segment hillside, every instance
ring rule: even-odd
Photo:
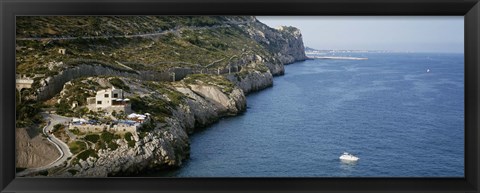
[[[174,67],[205,68],[218,68],[237,61],[243,54],[254,54],[266,59],[267,63],[279,64],[272,55],[286,49],[280,42],[285,43],[293,37],[293,33],[284,33],[277,35],[277,31],[262,24],[252,17],[140,17],[136,16],[108,17],[17,17],[17,61],[18,73],[33,77],[34,74],[44,73],[51,75],[56,71],[84,63],[98,63],[123,69],[162,71]],[[58,49],[66,49],[65,54],[59,54]],[[62,65],[51,65],[62,61]]]
[[[300,31],[293,27],[270,28],[252,17],[194,16],[169,17],[165,16],[100,16],[59,16],[37,17],[23,16],[17,18],[16,64],[18,74],[34,81],[31,88],[22,91],[22,103],[17,104],[17,127],[39,124],[41,120],[39,116],[40,108],[52,108],[59,115],[104,121],[106,124],[126,116],[125,112],[105,113],[86,109],[87,97],[93,97],[98,90],[116,87],[125,91],[125,96],[131,100],[131,108],[134,112],[151,114],[151,121],[135,132],[128,134],[104,132],[99,135],[76,131],[74,135],[59,126],[53,134],[69,146],[73,156],[59,166],[48,170],[47,176],[102,176],[135,174],[147,169],[159,169],[179,167],[189,154],[188,134],[192,134],[197,129],[206,127],[224,116],[234,116],[246,110],[245,94],[273,85],[273,76],[285,73],[283,65],[306,59]]]

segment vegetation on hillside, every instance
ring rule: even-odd
[[[25,17],[17,17],[17,72],[33,77],[34,74],[42,74],[53,75],[60,69],[81,64],[96,64],[127,71],[144,70],[162,71],[174,67],[205,68],[217,68],[228,64],[230,58],[240,55],[247,50],[267,58],[271,55],[264,45],[259,44],[254,40],[236,23],[227,23],[227,17],[216,16],[174,17],[169,16],[151,17],[146,16],[100,17],[86,16],[70,17],[66,16],[62,17]],[[42,41],[36,40],[25,40],[21,38],[41,38],[47,38]],[[66,49],[66,54],[60,54],[58,49]],[[248,22],[239,17],[236,22]],[[127,35],[151,34],[143,36],[129,36]],[[50,65],[61,61],[61,65]],[[49,38],[68,38],[66,39],[47,39]]]
[[[253,71],[265,73],[269,70],[268,66],[279,63],[278,54],[285,52],[289,30],[293,32],[294,28],[288,28],[278,34],[252,17],[239,16],[20,16],[16,18],[16,59],[17,73],[32,78],[34,82],[31,88],[16,94],[21,103],[17,103],[17,126],[28,126],[42,123],[40,112],[41,108],[53,108],[57,114],[69,117],[81,117],[87,119],[92,124],[102,124],[103,129],[96,132],[90,132],[79,127],[69,128],[60,124],[54,126],[53,134],[67,144],[73,156],[68,159],[69,165],[84,164],[79,160],[97,159],[103,150],[117,150],[122,144],[132,148],[140,144],[135,139],[153,135],[168,136],[168,124],[176,124],[170,120],[179,108],[184,108],[190,97],[178,91],[185,92],[177,87],[191,88],[195,85],[203,85],[215,87],[227,95],[231,94],[237,86],[225,77],[224,73],[234,73],[238,80],[242,80]],[[112,126],[119,122],[125,122],[127,115],[125,111],[107,113],[105,110],[91,111],[87,107],[87,98],[96,96],[97,91],[113,87],[124,90],[125,97],[130,99],[131,110],[139,114],[150,114],[144,123],[134,132],[108,132],[106,124]],[[105,67],[100,70],[94,68],[96,73],[104,76],[80,77],[88,76],[90,71],[78,74],[77,69],[70,71],[63,70],[81,65],[92,65]],[[35,101],[36,92],[47,93],[47,101]],[[164,80],[172,78],[174,82],[150,81],[153,76],[163,77],[155,80]],[[80,171],[68,167],[67,171],[73,175]],[[176,153],[184,150],[175,149]],[[60,74],[64,76],[51,77]],[[120,75],[115,78],[112,74]],[[175,157],[182,158],[183,154]]]
[[[266,36],[267,41],[261,41],[253,37],[257,33],[251,30],[268,28],[251,17],[239,16],[51,16],[19,16],[16,21],[16,57],[17,73],[34,78],[33,88],[25,90],[22,95],[33,96],[35,92],[44,82],[47,77],[53,76],[67,68],[84,64],[91,65],[98,65],[120,71],[135,73],[139,71],[169,71],[175,68],[189,68],[197,70],[214,72],[231,64],[249,64],[258,54],[265,62],[277,63],[273,56],[283,47],[285,42],[278,42]],[[95,96],[96,91],[107,88],[95,78],[79,78],[65,84],[62,92],[49,101],[41,102],[22,100],[22,104],[17,104],[17,126],[25,126],[40,123],[41,119],[38,113],[41,107],[55,107],[58,114],[71,117],[80,117],[87,114],[96,115],[86,108],[87,98]],[[164,82],[142,81],[141,85],[154,93],[149,95],[139,95],[132,91],[131,85],[125,81],[125,77],[102,77],[107,79],[108,83],[127,92],[131,99],[132,109],[138,113],[151,113],[155,122],[165,122],[165,118],[172,115],[172,110],[184,103],[185,96],[171,88],[170,83]],[[184,83],[206,84],[218,86],[226,95],[233,91],[234,85],[222,76],[199,74],[186,76]],[[265,64],[260,63],[252,67],[243,66],[237,74],[237,78],[244,78],[251,69],[267,73],[268,69]],[[144,127],[145,131],[154,128],[154,124]],[[295,30],[287,27],[285,30]]]
[[[187,76],[184,80],[185,83],[190,84],[200,84],[213,85],[219,87],[223,93],[224,92],[226,94],[230,94],[233,90],[235,87],[235,85],[223,76],[217,75],[196,74],[192,74],[192,75]]]
[[[180,27],[193,26],[198,26],[196,27],[219,25],[226,19],[220,16],[104,16],[100,17],[96,16],[19,16],[16,21],[17,28],[16,32],[18,37],[75,37],[82,36],[115,35],[119,35],[143,33],[151,33],[164,31]]]

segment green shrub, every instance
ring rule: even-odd
[[[96,146],[98,150],[99,149],[107,149],[107,146],[105,142],[101,141],[99,141]]]
[[[133,111],[140,113],[150,113],[153,115],[158,115],[163,114],[172,115],[172,114],[171,110],[167,107],[170,107],[174,104],[171,102],[159,99],[153,99],[149,97],[144,97],[140,98],[138,97],[134,97],[132,98],[131,99],[131,107]]]
[[[79,141],[75,141],[68,144],[70,150],[72,154],[75,154],[80,152],[85,149],[86,149],[86,144],[83,142]]]
[[[56,132],[60,131],[60,130],[65,128],[65,125],[61,124],[58,124],[54,125],[52,132],[56,133]]]
[[[108,143],[112,142],[112,141],[114,138],[114,134],[113,134],[109,132],[102,132],[101,134],[101,138],[104,142]]]
[[[142,124],[138,129],[140,131],[147,132],[151,131],[155,129],[156,125],[154,120],[149,120],[151,121],[148,121]]]
[[[86,135],[85,138],[84,136],[85,140],[89,141],[93,143],[97,143],[100,138],[100,136],[96,134],[88,134],[90,135]]]
[[[124,137],[125,137],[126,142],[127,140],[128,147],[132,148],[135,147],[135,143],[136,143],[134,139],[133,141],[133,137],[132,133],[128,132],[127,132]]]
[[[68,116],[72,115],[73,112],[68,104],[62,100],[61,102],[55,105],[56,109],[56,113],[63,116]]]
[[[77,158],[84,160],[85,160],[89,157],[99,158],[98,157],[98,156],[95,150],[91,149],[88,149],[84,151],[77,155]]]
[[[16,109],[16,120],[17,118],[16,125],[18,127],[23,127],[30,126],[34,124],[37,124],[42,122],[42,118],[40,114],[39,114],[41,106],[42,105],[33,101],[26,101],[23,99],[21,104],[17,102]],[[22,92],[22,96],[25,96],[28,89]]]
[[[133,140],[133,137],[132,133],[128,132],[126,133],[125,133],[124,137],[127,142],[128,140],[128,142]]]
[[[138,134],[140,139],[144,138],[147,134],[147,132],[141,131],[139,131]]]
[[[73,131],[72,129],[71,132],[76,135],[80,135],[84,134],[84,133],[80,131],[77,127],[74,127]]]
[[[128,92],[130,91],[130,87],[125,84],[122,80],[116,77],[113,78],[108,81],[113,85],[113,86],[121,89]]]
[[[116,150],[119,146],[119,145],[112,141],[113,142],[108,143],[108,148],[110,148],[112,150]]]
[[[136,146],[135,145],[136,142],[132,140],[133,141],[128,141],[128,147],[132,148]]]

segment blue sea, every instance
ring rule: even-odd
[[[162,176],[189,177],[464,177],[464,54],[426,53],[355,53],[348,56],[369,58],[366,60],[334,60],[320,59],[294,63],[286,66],[284,76],[275,77],[273,87],[247,96],[247,111],[242,115],[223,119],[210,127],[191,136],[191,156],[180,169],[157,175]],[[344,163],[338,159],[343,152],[350,152],[361,159],[353,163]]]

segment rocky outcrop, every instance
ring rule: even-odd
[[[307,58],[305,54],[303,40],[302,35],[299,29],[294,27],[290,27],[282,26],[277,28],[277,30],[281,32],[282,37],[286,38],[286,43],[281,45],[281,48],[279,53],[277,53],[276,57],[284,64],[289,64],[298,61],[306,60]]]
[[[246,98],[243,91],[238,88],[234,89],[231,93],[227,94],[221,91],[217,87],[209,85],[189,85],[185,87],[184,86],[176,87],[176,90],[189,97],[185,99],[186,105],[182,105],[174,112],[174,116],[184,125],[182,127],[186,129],[188,133],[193,133],[195,128],[203,128],[217,121],[220,117],[235,115],[246,110]]]
[[[256,57],[257,62],[262,62],[268,67],[272,75],[284,75],[284,65],[299,61],[307,60],[304,49],[303,39],[300,30],[294,27],[290,27],[282,26],[275,29],[268,26],[260,22],[254,17],[244,17],[245,20],[250,21],[245,25],[241,25],[247,34],[256,41],[267,48],[272,55],[264,56],[264,58],[258,55]]]
[[[244,93],[248,93],[261,90],[265,88],[269,87],[273,85],[273,78],[272,74],[268,71],[263,73],[258,71],[253,70],[243,74],[242,73],[238,74],[228,75],[227,78],[237,86],[242,89]]]
[[[246,99],[245,94],[250,92],[257,91],[270,86],[273,84],[273,77],[270,71],[262,72],[245,67],[243,72],[236,74],[226,75],[226,78],[236,84],[231,92],[226,92],[216,85],[203,82],[196,84],[187,83],[183,80],[178,83],[173,83],[174,89],[184,95],[183,103],[172,110],[172,116],[166,119],[167,124],[157,125],[158,128],[142,137],[137,134],[134,135],[135,147],[129,147],[128,142],[124,139],[119,139],[115,142],[120,146],[115,150],[105,149],[97,151],[98,158],[89,157],[87,160],[80,160],[77,164],[69,166],[61,171],[49,175],[66,177],[71,176],[94,176],[98,177],[115,176],[119,175],[122,176],[134,175],[146,170],[155,170],[181,166],[183,160],[189,158],[189,141],[188,134],[194,133],[196,129],[205,127],[217,121],[222,117],[236,115],[246,110]]]
[[[92,176],[101,177],[121,175],[133,175],[145,170],[152,170],[180,166],[185,159],[189,157],[189,144],[188,133],[193,133],[195,128],[201,128],[211,124],[224,116],[235,115],[246,110],[246,99],[242,90],[236,87],[229,93],[225,93],[217,86],[206,83],[200,84],[176,84],[175,89],[187,96],[184,100],[185,103],[173,109],[173,116],[166,118],[166,124],[159,125],[153,132],[148,132],[146,136],[141,137],[137,134],[134,135],[135,147],[129,147],[126,139],[117,139],[116,143],[120,146],[116,150],[104,149],[97,151],[98,158],[89,157],[87,160],[80,160],[77,164],[70,166],[62,172],[50,174],[54,176]],[[64,171],[77,171],[75,172],[66,172]]]
[[[129,175],[133,175],[148,169],[159,169],[169,167],[181,166],[182,160],[188,157],[189,147],[188,137],[186,133],[175,120],[169,120],[171,126],[152,132],[140,139],[138,135],[134,135],[135,147],[129,147],[124,139],[118,139],[117,144],[121,145],[115,150],[106,150],[102,149],[98,151],[98,158],[89,157],[87,160],[81,160],[76,164],[67,169],[77,171],[73,174],[80,177],[84,176],[107,177],[105,176]],[[72,176],[72,172],[64,172],[57,175],[60,176]]]
[[[251,21],[246,30],[250,37],[254,39],[258,42],[265,46],[274,54],[274,58],[278,60],[280,64],[289,64],[298,61],[306,60],[307,58],[305,54],[303,40],[302,35],[299,29],[294,27],[280,26],[275,29],[271,28],[264,24],[260,22],[254,17],[248,17]],[[273,70],[271,74],[275,74]]]
[[[213,105],[213,107],[219,115],[235,115],[244,110],[246,105],[245,99],[245,95],[244,95],[242,90],[238,89],[234,89],[231,94],[227,96],[225,93],[221,92],[218,88],[214,86],[198,85],[188,85],[192,91]]]
[[[183,80],[172,83],[174,89],[182,94],[182,103],[172,109],[172,115],[165,119],[166,123],[158,124],[156,129],[143,136],[134,134],[135,146],[130,148],[126,139],[119,139],[115,142],[120,146],[116,150],[104,149],[97,152],[98,158],[90,157],[86,160],[81,160],[76,164],[67,167],[60,172],[51,174],[55,176],[93,176],[98,177],[114,175],[131,175],[146,170],[180,166],[183,160],[189,158],[189,141],[188,134],[194,133],[196,129],[205,127],[217,121],[222,117],[236,115],[246,110],[246,94],[266,88],[273,85],[273,76],[283,74],[285,64],[306,59],[301,34],[298,29],[290,27],[275,29],[269,27],[259,22],[253,17],[247,17],[247,22],[239,26],[248,33],[250,37],[268,49],[269,53],[250,53],[240,59],[241,67],[240,72],[225,75],[223,76],[236,86],[226,90],[217,85],[206,82],[188,82]],[[46,93],[40,97],[52,96],[52,93],[58,93],[66,82],[74,78],[89,76],[105,75],[129,77],[144,80],[145,76],[136,73],[117,71],[99,66],[83,65],[61,72],[56,76],[46,81],[39,93]],[[245,18],[240,19],[243,23]]]

